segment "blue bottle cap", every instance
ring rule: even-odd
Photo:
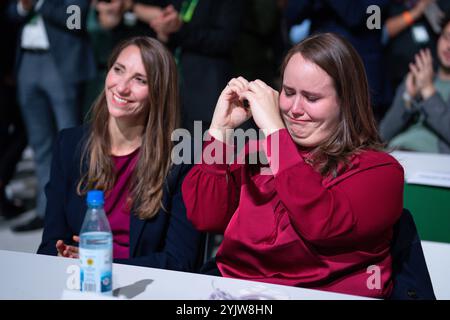
[[[104,203],[104,198],[103,191],[99,190],[92,190],[87,192],[87,204],[89,205],[93,205],[97,206],[105,204]]]

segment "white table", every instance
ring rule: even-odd
[[[120,288],[119,294],[131,299],[174,300],[207,300],[214,289],[212,285],[235,296],[243,295],[244,290],[248,291],[265,289],[264,293],[269,294],[275,298],[282,299],[309,300],[344,300],[365,299],[361,297],[322,291],[233,279],[151,268],[114,264],[113,269],[113,283],[114,289]],[[77,266],[77,260],[19,252],[0,250],[0,299],[47,299],[76,298],[76,291],[69,291],[67,287],[74,270],[69,269]],[[450,299],[450,244],[426,241],[422,241],[422,245],[436,296],[439,299]],[[68,292],[72,292],[75,295],[63,296]]]
[[[160,269],[114,264],[113,269],[113,289],[121,288],[120,295],[124,294],[132,299],[175,300],[208,300],[214,286],[235,296],[241,295],[244,290],[256,290],[267,289],[263,292],[279,299],[312,300],[340,300],[367,299],[362,297],[340,294],[330,292],[277,285],[189,273],[164,270]],[[68,291],[67,287],[71,274],[66,272],[72,267],[77,265],[78,260],[18,252],[0,250],[0,299],[62,299],[63,293],[72,292],[69,298],[81,295],[76,291]]]
[[[437,299],[440,300],[450,300],[450,243],[445,243],[426,241],[421,242],[425,257],[432,282],[434,291]]]
[[[395,151],[390,154],[397,159],[404,169],[406,182],[444,187],[449,187],[450,167],[450,155],[446,154],[429,153],[402,151]],[[436,174],[436,176],[430,179],[426,177],[426,174],[432,174]]]

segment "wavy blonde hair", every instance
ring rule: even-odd
[[[122,51],[129,46],[135,46],[139,48],[147,76],[149,96],[145,106],[146,123],[143,134],[138,161],[134,170],[130,186],[130,197],[128,204],[133,204],[139,218],[144,219],[152,218],[162,206],[161,200],[163,195],[165,179],[172,165],[171,156],[173,145],[170,134],[178,127],[180,113],[179,104],[177,71],[175,62],[172,56],[164,46],[156,40],[148,37],[134,37],[121,42],[113,51],[108,64],[109,71]],[[92,189],[101,189],[108,193],[113,187],[116,181],[115,167],[111,155],[111,141],[108,128],[109,114],[106,101],[104,89],[91,107],[92,117],[89,134],[81,159],[81,169],[86,162],[87,170],[82,173],[77,188],[78,195],[83,195]]]

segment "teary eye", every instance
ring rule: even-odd
[[[284,87],[283,89],[286,96],[289,97],[295,95],[295,90]]]
[[[307,100],[307,101],[311,102],[315,102],[321,98],[317,96],[307,95],[305,95],[305,97]]]

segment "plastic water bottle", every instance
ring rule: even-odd
[[[87,203],[88,209],[80,232],[79,255],[81,267],[80,270],[80,287],[81,291],[99,293],[108,295],[112,295],[112,235],[109,223],[103,208],[104,202],[103,192],[98,190],[88,191],[87,198]]]

